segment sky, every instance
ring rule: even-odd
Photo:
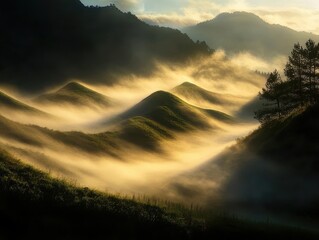
[[[244,11],[253,12],[265,20],[270,23],[283,25],[301,31],[305,31],[319,34],[319,2],[318,0],[80,0],[86,5],[96,5],[105,6],[111,3],[115,4],[118,8],[125,12],[129,11],[135,14],[141,19],[149,23],[162,26],[167,26],[175,28],[181,28],[199,23],[200,22],[212,19],[220,13],[225,12]]]

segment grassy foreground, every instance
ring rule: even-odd
[[[289,239],[318,239],[318,234],[306,232],[297,229],[287,228],[261,223],[254,223],[236,219],[193,210],[181,207],[168,209],[119,198],[85,188],[76,187],[64,181],[51,178],[48,174],[39,171],[16,160],[4,151],[0,150],[0,214],[1,218],[0,233],[0,239],[212,239],[216,237],[244,237],[249,240],[255,238],[262,239],[290,237]]]

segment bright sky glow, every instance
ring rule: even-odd
[[[191,25],[214,18],[217,15],[222,12],[246,11],[255,13],[270,23],[281,24],[300,31],[307,31],[319,34],[319,5],[319,1],[315,0],[227,0],[141,0],[81,0],[86,5],[97,5],[104,6],[113,3],[123,11],[131,11],[143,20],[158,25],[179,28]]]

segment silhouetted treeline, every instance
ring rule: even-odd
[[[197,55],[206,54],[210,52],[206,44],[195,43],[186,35],[176,30],[151,26],[141,21],[135,16],[129,13],[123,13],[113,5],[106,7],[86,7],[78,0],[12,0],[0,2],[0,24],[1,30],[0,47],[1,51],[0,58],[0,78],[1,82],[12,84],[24,90],[39,90],[46,87],[63,83],[68,78],[78,78],[93,82],[113,83],[115,74],[131,73],[147,75],[154,70],[154,60],[163,61],[170,63],[180,63]]]
[[[284,73],[287,79],[282,79],[280,73],[276,70],[269,75],[266,83],[266,87],[261,90],[260,97],[263,99],[267,100],[268,103],[264,105],[264,108],[259,110],[255,113],[255,117],[261,122],[263,123],[275,118],[279,118],[288,114],[298,108],[313,105],[318,102],[319,98],[319,45],[310,39],[306,42],[305,46],[300,45],[299,43],[295,44],[285,68]]]

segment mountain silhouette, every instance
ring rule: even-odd
[[[186,33],[194,40],[205,40],[209,46],[214,49],[224,49],[227,53],[232,54],[243,52],[247,52],[260,57],[270,59],[282,54],[285,56],[289,54],[294,44],[298,42],[305,42],[310,38],[316,41],[319,41],[319,36],[314,34],[303,32],[298,32],[289,28],[276,24],[269,24],[256,15],[248,12],[236,12],[232,13],[222,13],[212,20],[200,23],[182,30]]]
[[[55,92],[42,95],[36,98],[35,101],[39,103],[47,103],[65,105],[85,106],[90,107],[108,107],[113,104],[113,100],[99,93],[88,88],[77,82],[70,82]]]
[[[178,64],[198,55],[209,54],[209,50],[206,44],[196,44],[186,35],[177,30],[166,28],[151,26],[141,21],[135,16],[130,13],[123,13],[113,5],[106,7],[86,7],[78,0],[31,0],[27,1],[21,0],[12,0],[1,3],[0,14],[0,23],[2,34],[0,41],[0,46],[2,50],[0,57],[0,74],[2,82],[11,84],[23,91],[36,91],[63,84],[70,79],[80,79],[87,82],[114,83],[118,75],[129,73],[144,75],[150,74],[155,68],[154,60]]]

